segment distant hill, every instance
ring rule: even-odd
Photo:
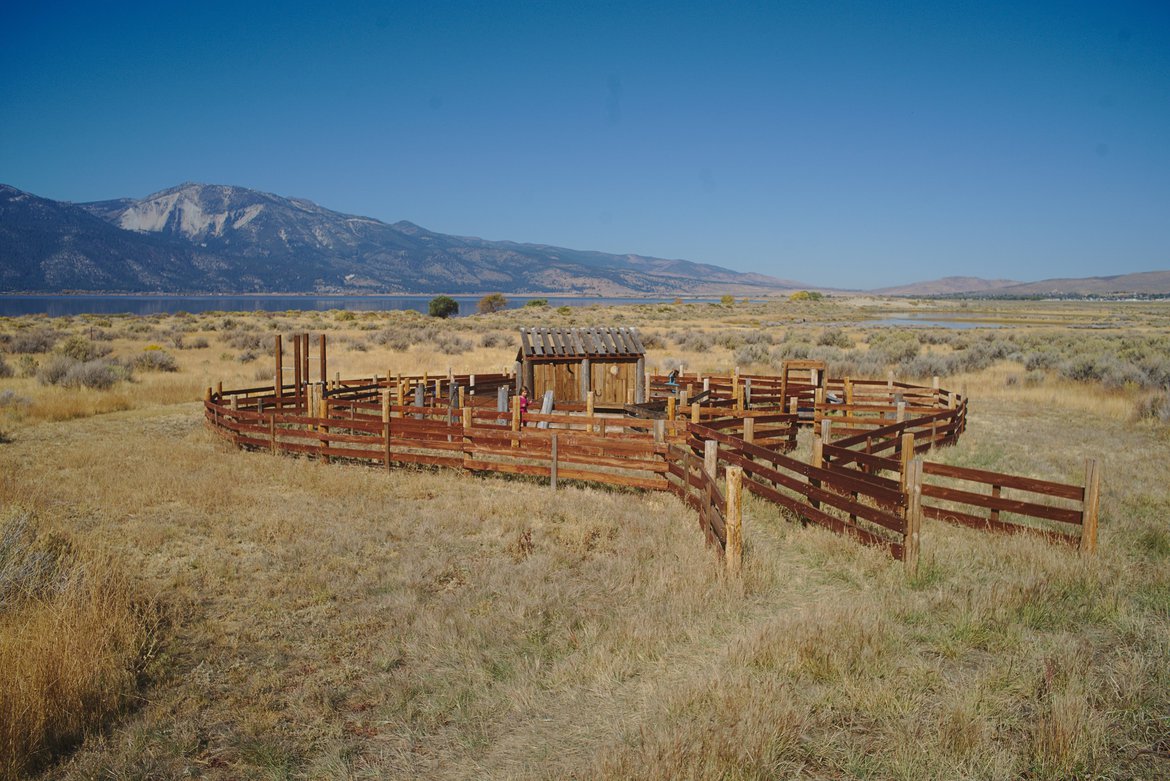
[[[878,289],[869,292],[881,295],[898,296],[935,296],[968,293],[983,293],[1022,283],[1011,280],[989,280],[976,277],[954,276],[934,280]]]
[[[1089,296],[1170,295],[1170,271],[1152,271],[1100,277],[1048,279],[1036,282],[1022,282],[1007,280],[989,280],[973,277],[949,277],[936,280],[874,290],[869,292],[881,295],[912,297],[959,296],[1004,297],[1062,296],[1073,297]]]
[[[993,291],[994,295],[1023,296],[1082,296],[1105,295],[1170,295],[1170,270],[1122,274],[1118,275],[1083,278],[1063,278],[1016,284]]]
[[[402,293],[559,292],[586,295],[739,295],[778,292],[808,287],[799,283],[690,261],[605,253],[438,234],[408,222],[389,224],[370,218],[332,212],[307,200],[283,197],[238,187],[187,183],[143,198],[73,204],[51,201],[0,184],[0,290],[37,292],[76,291],[118,292],[319,293]]]

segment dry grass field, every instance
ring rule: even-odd
[[[956,303],[856,301],[524,309],[445,321],[404,313],[307,312],[0,320],[0,778],[209,778],[1026,779],[1165,778],[1170,775],[1170,321],[1166,304]],[[515,328],[519,325],[638,325],[648,343],[650,366],[769,371],[786,357],[824,357],[835,376],[932,376],[971,395],[969,428],[959,444],[933,456],[950,463],[1078,483],[1090,455],[1102,461],[1100,552],[1092,559],[1033,538],[1002,538],[926,521],[919,574],[908,581],[899,563],[749,499],[745,507],[746,560],[741,580],[721,576],[689,510],[670,495],[573,485],[554,492],[540,482],[425,470],[385,471],[235,450],[203,428],[199,399],[204,387],[271,384],[270,338],[275,333],[328,333],[331,373],[497,371],[515,358]],[[865,321],[906,311],[978,319],[1000,328],[878,328]]]

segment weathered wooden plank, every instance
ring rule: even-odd
[[[951,488],[928,484],[923,485],[923,496],[948,501],[1012,513],[1020,515],[1080,525],[1081,521],[1081,514],[1079,510],[1055,507],[1028,502],[997,497]]]
[[[1071,544],[1076,542],[1080,539],[1072,534],[1050,529],[1044,529],[1030,526],[1023,524],[992,520],[988,518],[974,515],[955,510],[928,506],[923,506],[923,516],[933,519],[985,531],[1004,534],[1020,534],[1025,533],[1036,534]]]
[[[990,471],[931,462],[924,462],[924,474],[952,478],[1022,490],[1034,493],[1074,500],[1082,501],[1084,496],[1084,487],[1037,479],[1004,474]]]

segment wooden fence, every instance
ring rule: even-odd
[[[205,415],[211,428],[240,447],[392,466],[411,464],[565,480],[575,480],[674,492],[696,511],[703,535],[735,568],[742,553],[739,495],[743,488],[805,523],[814,523],[887,552],[914,571],[923,516],[997,532],[1036,531],[1062,541],[1078,541],[1086,553],[1095,550],[1099,478],[1094,461],[1089,466],[1084,487],[925,462],[917,454],[957,440],[966,427],[967,400],[951,391],[892,382],[827,379],[816,367],[800,367],[811,379],[799,384],[791,371],[781,378],[733,375],[729,377],[681,377],[668,399],[666,420],[594,414],[589,403],[550,414],[521,413],[509,374],[385,376],[233,390],[207,389]],[[818,421],[809,463],[791,457],[800,424]],[[699,383],[706,394],[700,402],[688,403],[689,390]]]
[[[1100,482],[1097,461],[1087,461],[1084,485],[1074,485],[1002,473],[923,461],[921,468],[922,513],[925,517],[998,533],[1037,533],[1057,541],[1075,543],[1085,552],[1095,551]],[[891,472],[905,490],[913,456],[956,441],[966,424],[966,399],[955,408],[866,431],[833,441],[834,419],[827,417],[823,419],[815,447],[825,467],[853,470],[869,478]]]

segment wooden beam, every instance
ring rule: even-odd
[[[739,466],[729,466],[726,471],[726,494],[725,531],[726,542],[725,561],[727,574],[734,577],[739,575],[742,569],[743,556],[742,507],[743,469]]]
[[[1097,459],[1086,459],[1086,478],[1083,509],[1081,538],[1079,547],[1082,554],[1090,555],[1096,553],[1097,543],[1097,535],[1100,489],[1100,473]]]

